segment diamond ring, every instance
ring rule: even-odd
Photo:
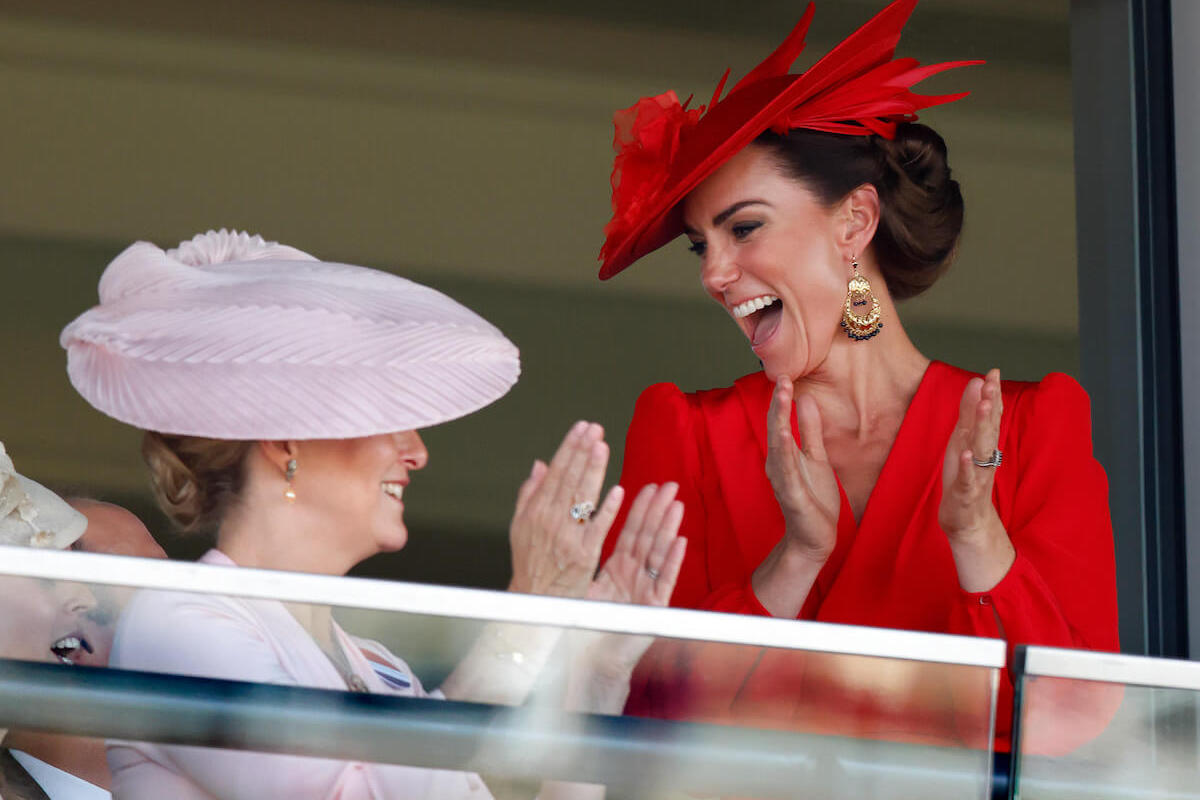
[[[595,510],[594,504],[588,500],[572,505],[569,512],[571,519],[575,520],[578,524],[583,525],[589,521]]]
[[[658,570],[652,567],[647,566],[646,569],[647,572],[653,580],[657,580],[660,574]]]

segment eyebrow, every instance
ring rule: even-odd
[[[750,199],[737,202],[731,205],[713,217],[712,222],[712,227],[718,227],[739,210],[752,205],[765,205],[769,207],[772,205],[764,200],[756,199]],[[695,230],[684,224],[684,232],[693,235],[698,234]]]

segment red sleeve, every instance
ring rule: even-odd
[[[604,546],[601,563],[610,556],[636,493],[648,483],[678,482],[680,499],[685,505],[680,534],[688,540],[684,563],[671,600],[671,606],[735,613],[768,615],[747,584],[713,588],[709,582],[706,558],[709,509],[705,502],[706,490],[715,492],[715,477],[705,470],[703,453],[707,450],[698,397],[685,394],[674,384],[661,383],[648,387],[639,397],[627,436],[621,483],[626,490],[626,500]],[[737,689],[757,659],[762,649],[663,639],[651,646],[634,672],[625,713],[664,718],[717,718],[727,715]],[[696,663],[705,663],[705,668],[695,668]]]
[[[949,632],[1006,638],[1010,645],[1031,644],[1106,650],[1118,649],[1117,604],[1113,542],[1106,475],[1092,453],[1090,405],[1085,391],[1069,376],[1053,374],[1019,397],[1009,438],[1016,445],[1015,484],[1010,498],[997,498],[998,505],[1007,506],[1007,531],[1017,555],[1007,575],[988,592],[961,593],[960,611]]]
[[[1015,645],[1039,645],[1113,651],[1119,648],[1114,549],[1106,477],[1092,450],[1090,404],[1086,393],[1071,377],[1055,373],[1019,396],[1007,442],[1015,455],[1014,483],[1009,491],[997,491],[996,500],[1017,555],[1007,575],[988,592],[960,592],[960,601],[952,613],[948,632],[1006,639],[1011,660]],[[1095,695],[1091,712],[1073,731],[1057,730],[1055,749],[1073,747],[1101,731],[1120,700],[1120,692]],[[1011,676],[1000,683],[1000,709],[1012,708]]]
[[[684,563],[670,602],[672,606],[733,613],[770,616],[754,594],[749,582],[713,587],[710,582],[706,565],[707,535],[710,519],[705,499],[717,491],[715,476],[705,469],[708,448],[697,395],[685,395],[675,384],[661,383],[649,387],[639,396],[627,436],[620,484],[626,489],[625,501],[604,545],[601,564],[611,555],[634,498],[647,483],[662,484],[673,480],[680,485],[678,497],[684,504],[684,517],[679,534],[688,540]]]

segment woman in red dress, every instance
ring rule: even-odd
[[[1105,473],[1092,454],[1089,399],[1073,378],[1053,373],[1037,383],[1002,381],[996,369],[981,377],[924,356],[906,334],[895,303],[930,288],[955,256],[964,206],[940,136],[915,120],[917,110],[964,96],[917,96],[908,88],[933,73],[970,62],[921,66],[911,59],[894,59],[893,51],[916,0],[896,0],[803,75],[786,74],[803,45],[812,7],[781,46],[722,99],[719,86],[709,106],[690,110],[669,92],[618,112],[613,204],[600,275],[606,279],[682,233],[692,242],[705,291],[726,309],[764,366],[724,389],[687,393],[670,384],[653,385],[640,396],[628,437],[621,484],[630,489],[673,481],[686,508],[681,534],[690,542],[671,605],[717,611],[1002,638],[1007,642],[1110,650],[1118,648],[1114,560]],[[656,715],[714,717],[727,712],[795,719],[813,689],[811,668],[750,652],[703,669],[678,647],[658,646],[642,662],[628,711]],[[1012,684],[1004,675],[997,735],[1006,738]]]

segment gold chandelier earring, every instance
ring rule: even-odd
[[[868,279],[860,274],[857,258],[851,258],[853,274],[849,282],[843,312],[842,320],[840,324],[849,338],[858,341],[864,341],[875,336],[883,326],[880,303],[874,295]]]
[[[288,503],[294,503],[296,499],[296,493],[293,487],[292,482],[298,468],[298,462],[294,457],[287,461],[285,472],[285,479],[287,483],[287,488],[283,494]]]

